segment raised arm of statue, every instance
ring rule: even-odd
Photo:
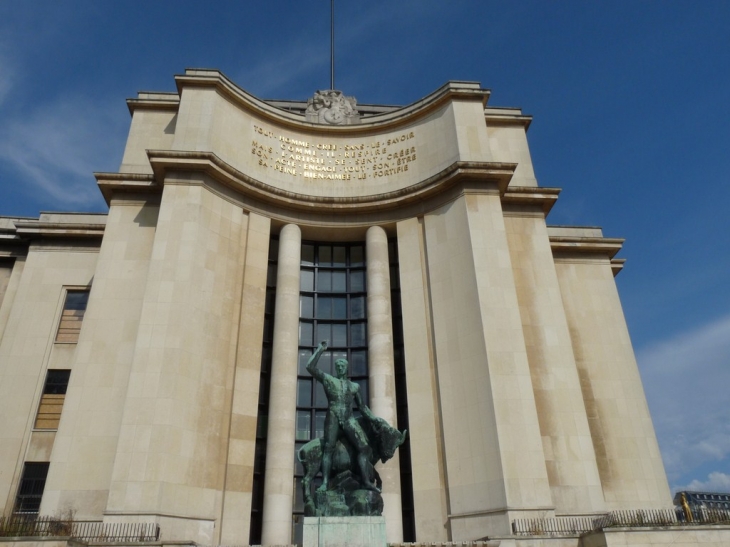
[[[310,358],[307,363],[306,368],[309,373],[315,378],[321,382],[323,382],[324,378],[324,374],[321,370],[317,368],[317,363],[323,352],[327,349],[327,345],[326,341],[322,341],[317,349]]]

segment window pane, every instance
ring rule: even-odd
[[[365,296],[359,296],[357,297],[351,297],[350,304],[351,305],[350,316],[351,319],[365,319]]]
[[[332,319],[332,298],[323,296],[318,296],[317,301],[317,319]]]
[[[312,354],[312,350],[299,350],[298,367],[298,374],[303,375],[310,374],[306,370],[306,365],[308,361]]]
[[[388,248],[389,262],[392,263],[397,262],[398,257],[397,252],[397,245],[396,241],[392,240],[389,240],[388,244]]]
[[[317,275],[317,291],[322,292],[331,292],[332,288],[332,272],[325,270],[318,270]]]
[[[337,347],[347,347],[347,324],[332,324],[332,346]]]
[[[310,440],[311,422],[311,415],[310,411],[301,411],[297,411],[296,439],[297,440]]]
[[[360,393],[362,401],[367,405],[369,405],[369,400],[368,379],[360,379],[354,380],[360,387]]]
[[[302,269],[300,273],[300,291],[311,292],[314,290],[314,272],[311,270]]]
[[[401,345],[403,344],[403,337],[402,322],[398,321],[393,324],[393,336],[394,344]]]
[[[332,319],[347,319],[347,300],[345,296],[332,298]]]
[[[37,513],[39,510],[48,471],[49,463],[45,462],[29,462],[24,464],[24,468],[16,499],[15,512]]]
[[[313,318],[313,296],[300,295],[300,317],[305,318]]]
[[[362,246],[354,246],[350,248],[350,265],[354,267],[355,266],[362,266],[364,263],[364,251]]]
[[[268,264],[267,274],[267,278],[266,285],[273,288],[276,284],[277,264]]]
[[[324,372],[332,375],[332,352],[324,352],[318,362],[318,368]]]
[[[399,276],[398,267],[396,266],[391,266],[390,269],[390,281],[391,289],[396,289],[400,287],[399,282]]]
[[[265,313],[269,314],[273,314],[275,309],[275,297],[276,293],[270,289],[266,294],[265,301]]]
[[[391,292],[391,301],[392,317],[401,317],[402,315],[401,303],[400,294],[397,292]]]
[[[66,394],[70,376],[70,370],[63,370],[51,369],[48,370],[43,392],[45,394]]]
[[[302,476],[304,473],[304,469],[302,464],[297,456],[299,451],[305,443],[301,442],[296,442],[295,445],[294,458],[295,472],[294,470],[295,476]]]
[[[352,377],[367,376],[367,350],[360,350],[358,351],[352,351],[351,355],[350,368],[350,374]]]
[[[89,291],[68,291],[66,297],[64,309],[69,310],[85,310],[87,306],[88,301]]]
[[[302,478],[296,478],[294,485],[295,492],[294,493],[294,504],[293,510],[297,512],[302,512],[304,509],[303,492],[301,482],[302,484]],[[298,525],[301,526],[301,524]]]
[[[332,274],[332,292],[346,292],[346,271],[334,271]]]
[[[351,326],[351,346],[366,346],[366,327],[365,323],[353,323]]]
[[[334,246],[333,249],[333,253],[332,258],[333,266],[346,267],[346,247],[342,246]]]
[[[326,415],[326,411],[315,411],[315,437],[319,438],[324,435],[324,427]]]
[[[350,288],[351,292],[364,292],[365,288],[364,275],[364,271],[360,270],[352,271],[350,277]]]
[[[269,317],[265,317],[264,319],[263,342],[271,342],[273,334],[273,320]]]
[[[313,327],[312,323],[300,321],[299,332],[299,345],[306,346],[313,346],[312,336],[313,332]]]
[[[271,362],[272,350],[271,346],[263,346],[262,351],[261,364],[263,371],[267,372],[269,370],[269,366]]]
[[[268,260],[276,261],[278,258],[278,251],[279,243],[278,239],[273,239],[273,237],[270,241],[268,256]]]
[[[316,408],[325,409],[327,408],[327,400],[325,392],[323,387],[321,383],[317,382],[315,389],[315,404]]]
[[[330,346],[334,345],[332,341],[331,328],[331,324],[327,323],[318,323],[317,328],[316,337],[317,343],[323,341],[327,341]]]
[[[330,246],[319,246],[319,265],[324,266],[330,266],[332,262],[332,250]]]
[[[258,403],[260,405],[264,405],[268,404],[269,388],[269,382],[265,379],[263,377],[260,385]],[[259,413],[259,417],[263,416],[261,410]],[[258,429],[257,431],[257,437],[258,435]]]
[[[298,382],[297,391],[298,389],[297,398],[297,407],[311,407],[312,399],[312,380],[300,379]]]
[[[303,244],[301,250],[301,265],[309,265],[314,266],[314,245]]]

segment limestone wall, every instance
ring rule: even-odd
[[[137,336],[159,206],[155,200],[148,202],[140,197],[114,200],[109,213],[82,328],[78,343],[63,411],[63,417],[55,442],[40,514],[52,515],[69,510],[74,511],[76,518],[100,520],[106,507],[112,472]]]
[[[164,190],[154,240],[129,380],[105,520],[155,520],[160,523],[164,538],[184,538],[209,543],[214,539],[214,523],[220,518],[225,477],[242,284],[243,261],[248,219],[239,208],[198,185],[170,184]]]
[[[605,255],[561,255],[556,258],[556,267],[580,379],[607,509],[664,508],[672,506],[669,489],[638,369],[609,260]]]
[[[26,456],[35,417],[48,368],[69,368],[73,363],[75,345],[53,344],[64,302],[66,288],[89,287],[92,282],[99,251],[92,246],[77,248],[67,244],[32,245],[17,282],[17,287],[0,345],[0,460],[0,499],[8,512],[13,507],[17,486]]]
[[[505,222],[519,305],[521,320],[523,326],[549,481],[556,514],[586,514],[604,511],[605,505],[590,431],[566,317],[542,209],[510,210],[505,212]]]

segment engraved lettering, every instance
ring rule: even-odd
[[[411,131],[393,134],[384,140],[375,140],[367,142],[347,142],[343,143],[323,142],[314,142],[281,134],[256,124],[252,124],[253,132],[258,138],[251,140],[251,154],[256,156],[258,166],[263,169],[272,168],[283,175],[298,177],[308,180],[348,181],[353,179],[366,180],[369,172],[373,177],[387,177],[408,172],[409,166],[417,157],[415,145],[404,147],[405,142],[415,138],[415,132]],[[274,147],[269,139],[277,142],[278,146]]]

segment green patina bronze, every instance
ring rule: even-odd
[[[310,441],[299,450],[298,457],[304,468],[305,473],[302,484],[306,516],[377,516],[382,514],[383,502],[381,495],[382,482],[374,466],[378,460],[385,462],[393,457],[396,450],[406,439],[407,431],[400,432],[381,418],[375,416],[361,398],[358,385],[348,379],[348,361],[340,358],[335,363],[336,377],[317,369],[318,360],[327,348],[326,342],[322,342],[307,363],[307,369],[313,377],[323,385],[328,402],[323,437]],[[321,469],[323,478],[322,485],[317,489],[316,496],[312,496],[311,481]],[[356,417],[353,412],[355,403],[363,416]]]

